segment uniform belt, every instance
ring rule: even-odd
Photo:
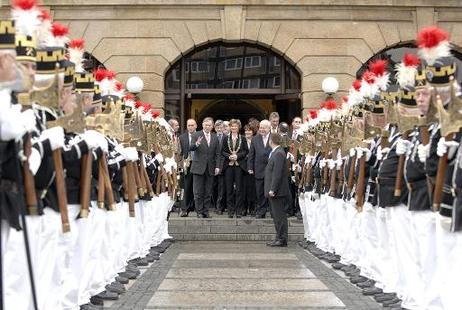
[[[412,181],[414,182],[409,182],[408,181],[407,186],[410,192],[416,190],[420,188],[425,188],[423,189],[428,190],[427,184],[427,180],[425,179],[421,179],[423,180]]]
[[[12,181],[4,179],[1,179],[0,182],[0,192],[7,192],[18,193],[18,187],[16,183]]]
[[[394,186],[396,182],[396,178],[384,178],[383,177],[376,179],[378,180],[378,184],[386,186]]]

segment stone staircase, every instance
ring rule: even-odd
[[[176,213],[171,213],[169,221],[169,234],[177,240],[182,241],[268,241],[274,238],[275,231],[274,224],[271,218],[261,219],[256,219],[253,217],[244,217],[237,219],[235,218],[231,219],[224,215],[211,214],[212,218],[202,219],[197,218],[195,213],[190,213],[188,217],[182,218]],[[303,240],[303,235],[304,231],[302,222],[293,217],[289,218],[289,241],[298,241]]]

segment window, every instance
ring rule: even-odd
[[[218,42],[199,48],[184,56],[182,60],[175,63],[166,74],[165,81],[165,88],[168,93],[180,92],[181,86],[180,80],[184,79],[185,87],[193,91],[197,89],[227,89],[226,93],[231,89],[271,90],[272,95],[275,91],[291,89],[291,93],[299,91],[301,86],[300,73],[290,64],[285,62],[283,58],[272,51],[260,46],[248,43],[242,43],[238,44]],[[184,60],[184,70],[180,65]],[[281,85],[284,80],[286,85]],[[282,73],[285,76],[283,80]]]
[[[204,61],[195,61],[191,62],[191,72],[197,73],[204,72],[208,72],[209,70],[209,66],[208,62]]]
[[[245,68],[251,68],[260,67],[261,65],[261,57],[259,56],[253,56],[249,57],[245,57]]]
[[[260,79],[256,78],[258,79],[246,79],[242,81],[242,88],[249,88],[247,89],[254,88],[259,88],[260,86]]]
[[[178,69],[174,69],[172,73],[173,73],[173,80],[176,81],[180,81],[180,70]]]
[[[274,79],[273,80],[272,84],[273,88],[278,87],[280,87],[280,76],[276,76],[272,78]]]
[[[273,66],[275,67],[279,67],[281,65],[281,61],[279,57],[275,56],[273,59]]]
[[[242,58],[235,58],[233,59],[229,59],[225,60],[225,70],[228,71],[240,69],[242,68]]]

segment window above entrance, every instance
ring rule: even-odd
[[[180,93],[183,78],[185,92],[192,93],[199,93],[204,90],[213,89],[215,93],[224,92],[229,93],[232,89],[247,90],[259,90],[258,93],[265,93],[278,94],[295,93],[300,91],[301,83],[299,74],[293,66],[288,63],[279,55],[268,49],[247,43],[231,44],[221,42],[198,48],[174,64],[167,73],[165,81],[165,87],[166,93]]]

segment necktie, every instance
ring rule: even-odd
[[[210,133],[206,133],[205,135],[208,147],[209,145],[210,147]]]

